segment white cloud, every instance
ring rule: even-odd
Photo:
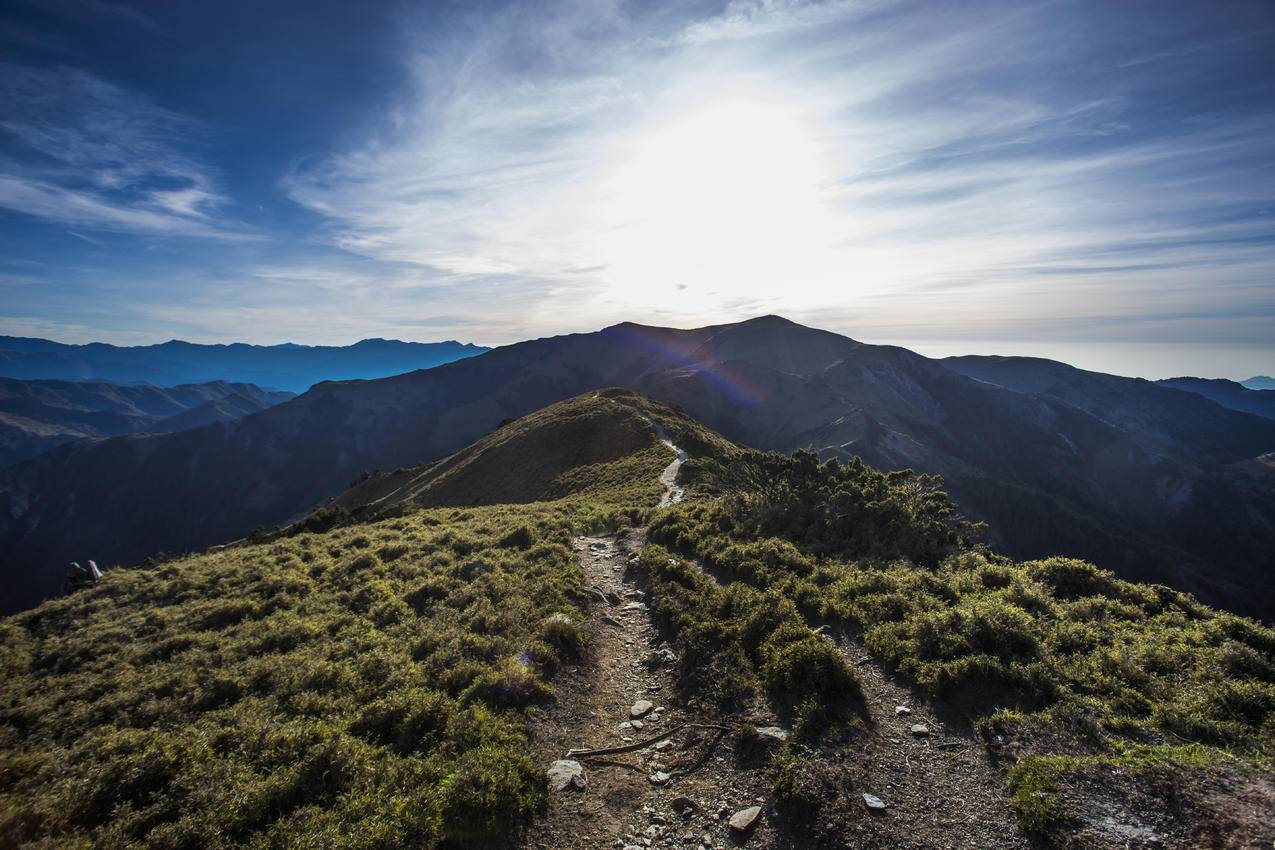
[[[770,310],[838,322],[845,332],[898,332],[897,342],[939,337],[956,319],[986,337],[1036,331],[1070,334],[1107,317],[1107,334],[1160,338],[1185,331],[1172,317],[1196,311],[1198,336],[1251,325],[1225,324],[1227,311],[1271,316],[1269,224],[1257,217],[1219,215],[1219,206],[1258,205],[1273,194],[1271,179],[1250,179],[1275,126],[1270,112],[1147,130],[1143,107],[1186,79],[1119,76],[1120,55],[1100,51],[1081,57],[1120,84],[1069,80],[1084,33],[1054,5],[991,5],[909,12],[902,4],[733,2],[717,17],[670,22],[669,10],[644,6],[629,18],[614,5],[563,4],[516,8],[438,50],[412,58],[421,84],[364,144],[327,160],[300,166],[284,181],[291,198],[329,218],[331,243],[364,256],[500,285],[537,282],[545,304],[530,321],[550,330],[567,315],[590,327],[621,318],[689,324]]]
[[[248,236],[241,227],[214,219],[226,201],[209,170],[184,151],[208,131],[193,120],[153,104],[88,73],[67,67],[34,68],[7,63],[0,65],[0,98],[6,106],[0,116],[0,135],[7,136],[6,154],[0,155],[0,206],[29,215],[80,226],[139,233],[238,239]]]

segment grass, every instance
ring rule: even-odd
[[[582,648],[580,575],[569,543],[574,534],[607,518],[578,503],[528,507],[425,511],[414,516],[313,534],[108,576],[100,585],[4,621],[0,669],[5,681],[0,709],[0,844],[7,846],[256,846],[427,847],[502,834],[541,808],[545,800],[543,773],[525,756],[525,713],[551,696],[549,677],[559,663]]]
[[[629,393],[609,391],[576,399],[506,425],[475,446],[439,464],[360,480],[351,494],[288,528],[258,535],[247,545],[110,573],[100,582],[0,623],[0,847],[409,848],[486,845],[506,838],[546,805],[546,776],[527,756],[528,719],[553,696],[552,675],[562,662],[579,660],[585,643],[583,575],[570,544],[574,537],[645,521],[661,491],[657,477],[673,456],[657,439],[652,419],[705,452],[730,446],[677,412]],[[384,499],[386,482],[412,485],[403,499]],[[452,497],[466,506],[420,509]],[[525,502],[469,507],[491,501]]]
[[[694,565],[672,556],[660,546],[649,546],[641,553],[638,566],[646,576],[655,617],[669,632],[679,649],[678,687],[689,701],[729,712],[743,709],[760,691],[796,722],[799,735],[819,732],[829,723],[851,720],[863,710],[863,692],[858,678],[830,643],[811,631],[792,602],[778,594],[759,591],[740,583],[721,588]]]
[[[1219,766],[1269,765],[1275,746],[1275,632],[1253,621],[1212,610],[1169,588],[1128,583],[1083,562],[1063,558],[1017,563],[982,550],[932,478],[737,449],[673,410],[621,391],[604,391],[513,422],[445,462],[364,479],[342,500],[287,529],[257,536],[251,544],[108,574],[104,581],[0,623],[0,847],[416,848],[487,845],[507,838],[546,804],[545,776],[527,757],[528,720],[553,696],[553,673],[585,651],[583,575],[570,546],[573,537],[650,521],[651,544],[638,555],[654,615],[676,645],[678,688],[691,706],[729,714],[764,698],[793,725],[797,744],[815,746],[826,729],[851,727],[864,710],[860,680],[815,626],[833,622],[855,634],[892,669],[977,720],[986,739],[1014,757],[1007,781],[1023,826],[1048,832],[1066,821],[1068,796],[1097,773],[1133,783],[1146,776],[1193,776]],[[692,456],[683,469],[692,499],[657,513],[658,474],[671,458],[648,420],[658,420]],[[798,811],[822,791],[788,752],[771,767],[778,800]],[[709,564],[720,585],[686,557]],[[465,502],[461,507],[430,507],[445,498]]]
[[[817,464],[808,453],[794,456],[760,455],[735,460],[736,471],[700,463],[705,480],[720,489],[721,498],[682,504],[654,519],[650,539],[705,562],[732,581],[723,593],[741,586],[800,612],[806,623],[835,623],[860,636],[870,650],[900,674],[953,705],[964,705],[990,734],[1022,742],[1031,754],[1010,770],[1009,781],[1024,826],[1040,830],[1057,820],[1061,786],[1082,767],[1103,763],[1128,767],[1131,751],[1148,764],[1160,757],[1164,769],[1188,770],[1202,760],[1268,766],[1275,749],[1275,631],[1247,619],[1211,609],[1167,587],[1126,582],[1090,564],[1064,557],[1017,563],[981,549],[932,481],[905,473],[884,474],[859,465]],[[1189,765],[1181,747],[1192,746]]]

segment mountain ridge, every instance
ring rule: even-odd
[[[175,340],[144,346],[120,346],[104,343],[68,344],[37,338],[0,336],[0,376],[26,379],[100,380],[118,383],[151,383],[164,386],[223,379],[300,392],[321,380],[332,378],[376,378],[432,366],[485,352],[489,348],[450,340],[434,343],[420,343],[368,338],[348,346],[312,346],[295,344],[259,345],[245,343],[203,344]]]
[[[733,445],[677,408],[618,387],[584,393],[509,421],[433,465],[370,476],[300,523],[229,546],[73,581],[63,596],[0,622],[0,749],[14,766],[0,791],[5,846],[215,846],[502,847],[530,850],[582,847],[744,843],[759,850],[835,846],[1029,850],[1034,847],[1142,847],[1265,846],[1275,835],[1268,816],[1275,799],[1269,751],[1275,708],[1275,631],[1160,585],[1133,584],[1084,562],[1058,557],[1020,563],[984,550],[933,478]]]
[[[0,378],[0,469],[75,439],[102,438],[140,432],[170,432],[236,418],[291,399],[295,393],[265,390],[253,384],[219,381],[163,387],[136,384],[124,385],[102,382],[28,381]]]
[[[184,551],[242,537],[255,528],[289,522],[341,492],[362,473],[429,463],[469,444],[501,423],[581,393],[618,385],[680,407],[699,422],[738,443],[766,450],[816,449],[825,456],[858,457],[882,469],[912,468],[942,475],[965,513],[992,523],[992,544],[1017,558],[1060,552],[1087,558],[1131,578],[1164,582],[1246,611],[1275,609],[1275,594],[1265,589],[1275,502],[1267,471],[1252,458],[1275,447],[1275,422],[1224,408],[1196,395],[1140,382],[1136,391],[1150,400],[1147,411],[1132,407],[1115,423],[1094,404],[1118,385],[1101,376],[1072,403],[1058,395],[1026,392],[967,377],[948,365],[897,347],[874,346],[776,318],[690,329],[662,328],[625,323],[599,331],[522,342],[441,366],[377,380],[324,382],[290,402],[243,419],[165,437],[111,439],[89,451],[60,450],[1,479],[0,539],[25,574],[83,556],[130,564],[158,550]],[[71,499],[81,489],[106,496],[98,503]],[[184,482],[168,482],[167,469],[186,469]],[[117,506],[147,504],[142,516]],[[1174,405],[1192,413],[1174,424]]]

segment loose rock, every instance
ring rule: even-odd
[[[738,833],[744,833],[751,829],[755,824],[760,816],[761,810],[761,806],[752,806],[736,812],[729,820],[729,825],[731,829]]]
[[[906,706],[900,705],[895,708],[896,716],[907,716],[911,714],[912,710]]]
[[[671,778],[671,775],[666,772],[660,771],[654,771],[648,778],[651,784],[659,786],[666,785]]]
[[[577,761],[564,759],[553,762],[547,771],[551,787],[555,791],[582,790],[587,786],[583,765]]]
[[[654,704],[648,700],[642,699],[635,702],[630,708],[630,717],[636,719],[641,718],[650,713],[654,708]]]
[[[926,725],[918,723],[912,725],[909,730],[912,735],[918,737],[925,737],[929,735],[930,731]]]
[[[872,811],[883,811],[887,808],[887,804],[880,798],[870,793],[865,793],[861,795],[867,808]]]

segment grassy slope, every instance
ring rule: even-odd
[[[916,476],[739,451],[675,412],[621,390],[569,401],[504,427],[446,462],[365,480],[340,502],[366,521],[313,534],[335,517],[300,525],[268,542],[108,576],[104,583],[0,623],[0,846],[260,846],[425,847],[506,833],[544,804],[543,777],[525,757],[525,718],[548,694],[554,667],[580,650],[581,574],[568,545],[575,534],[651,517],[658,473],[671,457],[642,417],[655,417],[693,454],[681,478],[704,496],[655,515],[651,537],[674,551],[698,556],[735,581],[719,586],[656,545],[642,554],[654,611],[676,641],[684,693],[728,711],[763,692],[795,721],[802,745],[814,745],[830,724],[854,723],[857,679],[809,627],[827,621],[844,624],[902,674],[982,720],[989,741],[1015,763],[1009,774],[1024,823],[1046,831],[1065,819],[1065,796],[1097,768],[1133,779],[1146,770],[1179,774],[1268,762],[1275,728],[1275,633],[1248,620],[1215,612],[1168,588],[1130,584],[1083,563],[1060,559],[1018,565],[974,548],[934,482]],[[587,495],[527,504],[420,509],[446,499],[513,502],[554,496],[574,489]],[[777,777],[779,796],[794,782]]]
[[[659,444],[652,422],[659,422],[678,444],[697,454],[725,455],[736,450],[731,444],[696,423],[680,411],[622,389],[609,389],[561,402],[504,425],[472,445],[436,463],[368,477],[333,502],[336,507],[361,515],[407,506],[506,504],[553,500],[571,495],[654,505],[663,491],[657,480],[644,472],[655,464],[661,468],[670,461],[669,450]]]
[[[1084,562],[1061,558],[1022,563],[991,555],[942,530],[952,511],[930,481],[858,466],[819,466],[810,454],[795,459],[756,457],[725,479],[733,482],[725,499],[684,503],[655,519],[650,538],[703,560],[739,583],[796,607],[810,623],[830,622],[846,627],[895,670],[979,722],[991,748],[1014,765],[1008,776],[1023,825],[1045,832],[1067,828],[1069,800],[1098,771],[1126,784],[1148,780],[1156,794],[1170,797],[1217,769],[1269,768],[1275,749],[1275,631],[1246,618],[1215,611],[1168,587],[1125,582]],[[689,473],[712,476],[721,471],[694,463]]]
[[[573,536],[643,517],[662,491],[656,477],[673,456],[641,417],[653,415],[698,444],[728,446],[670,410],[624,392],[569,401],[510,425],[451,462],[436,489],[417,485],[415,496],[437,502],[447,492],[462,500],[531,474],[545,478],[547,490],[528,483],[500,491],[502,500],[579,491],[571,498],[525,505],[417,511],[313,534],[299,527],[261,543],[108,575],[100,584],[0,622],[0,846],[298,847],[426,847],[506,833],[544,803],[544,776],[525,756],[525,713],[552,694],[548,683],[556,664],[580,651],[581,573],[569,546]],[[563,438],[588,436],[594,448],[537,455]]]

